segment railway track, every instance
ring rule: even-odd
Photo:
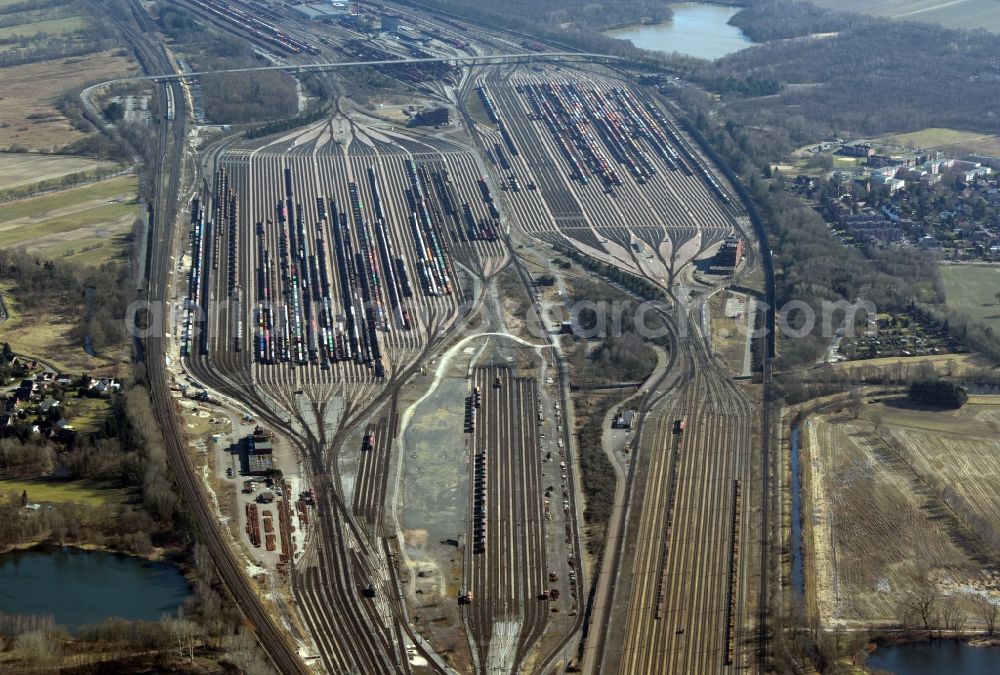
[[[517,176],[522,186],[529,182],[538,185],[538,191],[507,191],[499,197],[512,219],[530,235],[551,242],[564,242],[614,266],[621,267],[671,292],[678,270],[739,227],[738,213],[717,181],[705,173],[706,161],[670,127],[663,132],[692,169],[683,172],[678,164],[671,165],[667,153],[646,157],[657,168],[653,177],[647,173],[636,179],[645,184],[634,190],[614,185],[612,197],[594,181],[580,181],[580,165],[564,167],[559,159],[563,153],[550,135],[534,131],[539,119],[529,120],[524,113],[530,105],[514,96],[510,73],[502,77],[497,70],[480,81],[488,83],[487,111],[493,113],[493,122],[505,122],[499,132],[475,125],[480,144],[493,159],[498,183]],[[731,425],[736,430],[748,428],[745,400],[720,383],[727,376],[697,360],[698,367],[709,373],[716,401],[737,401],[741,416]],[[728,567],[732,547],[714,542],[712,565]],[[683,669],[689,666],[715,671],[716,665],[700,655],[697,660],[683,666],[664,664],[668,672],[696,672]],[[597,77],[596,96],[622,97],[615,85]],[[729,642],[725,628],[715,643],[699,637],[700,648],[709,651]],[[690,489],[679,490],[680,505],[688,508],[699,499]],[[666,556],[661,542],[657,579],[662,578],[664,566],[681,564]],[[733,501],[731,489],[711,497],[716,504]],[[719,596],[700,598],[701,605],[728,598],[727,583]],[[743,659],[725,646],[719,668],[728,659]],[[607,632],[599,629],[597,637],[603,650]],[[635,224],[634,213],[646,214],[646,222]],[[732,469],[720,458],[716,472]],[[729,614],[722,603],[721,623],[727,623]],[[467,95],[483,97],[482,91],[475,93],[470,84]],[[707,388],[709,380],[702,376],[697,381]],[[641,102],[630,98],[633,111]],[[666,249],[658,244],[664,240],[670,244]],[[696,348],[686,340],[684,349]],[[746,472],[745,461],[738,470]],[[641,664],[633,669],[643,673]],[[514,82],[532,82],[530,78]]]
[[[154,330],[140,346],[139,352],[146,365],[153,407],[159,417],[170,464],[182,493],[220,576],[240,609],[249,621],[263,648],[277,668],[284,673],[306,673],[306,669],[283,633],[274,623],[261,603],[258,594],[250,587],[241,565],[218,526],[187,453],[187,447],[179,430],[183,428],[168,390],[164,338],[162,331]],[[147,300],[156,313],[148,318],[153,326],[166,324],[171,252],[173,248],[176,211],[175,197],[178,193],[185,135],[185,103],[176,84],[167,84],[174,91],[170,97],[177,113],[172,120],[161,120],[159,143],[160,167],[149,167],[156,177],[152,201],[147,266]],[[140,29],[121,19],[117,24],[136,51],[145,70],[154,73],[170,73],[172,67],[160,44],[145,34],[150,25],[144,9],[135,2],[130,6]],[[161,110],[168,109],[168,94],[161,88]]]
[[[744,659],[742,646],[747,609],[744,600],[744,579],[736,564],[746,548],[736,533],[745,529],[746,508],[734,501],[734,480],[745,484],[749,474],[749,403],[727,379],[720,378],[715,365],[696,350],[675,397],[656,412],[655,429],[648,446],[649,466],[642,507],[635,521],[635,562],[632,568],[628,608],[624,615],[624,642],[620,653],[606,652],[602,672],[724,672],[741,669]],[[678,419],[686,419],[686,430],[677,432]],[[734,528],[733,513],[741,514]]]
[[[395,428],[394,389],[440,344],[446,331],[464,320],[456,297],[423,293],[428,257],[421,258],[419,236],[405,230],[415,202],[399,196],[425,192],[428,217],[436,223],[446,259],[458,261],[481,281],[490,278],[506,261],[505,238],[479,234],[502,229],[501,214],[527,235],[547,242],[564,242],[670,289],[678,268],[735,229],[733,210],[701,175],[671,169],[668,157],[651,156],[656,174],[636,189],[620,189],[611,197],[595,183],[580,186],[561,163],[559,141],[525,116],[526,101],[507,89],[510,82],[527,82],[535,76],[512,65],[503,79],[498,68],[484,75],[508,124],[502,133],[479,127],[473,134],[480,148],[506,148],[476,193],[483,165],[457,147],[357,128],[339,131],[336,118],[271,143],[226,154],[219,163],[238,199],[236,222],[263,223],[259,238],[270,256],[290,247],[299,287],[262,266],[264,255],[250,227],[231,239],[225,227],[207,232],[206,292],[228,301],[208,322],[201,353],[186,360],[191,373],[217,391],[241,400],[300,449],[317,495],[319,527],[292,578],[297,606],[316,641],[321,662],[327,671],[410,672],[413,652],[427,656],[432,671],[442,667],[411,629],[381,519]],[[489,532],[485,553],[468,561],[468,583],[475,596],[467,612],[481,669],[516,670],[530,661],[542,673],[554,667],[582,626],[582,611],[567,633],[538,653],[548,614],[534,587],[547,587],[540,481],[537,470],[532,384],[509,378],[510,392],[490,403],[487,418],[511,420],[477,432],[475,445],[493,450],[498,463],[485,481]],[[292,309],[302,328],[288,327],[282,333],[295,355],[260,359],[250,337],[259,317],[250,280],[268,278],[268,288],[308,303],[325,266],[333,306],[326,316],[342,313],[352,295],[361,307],[381,306],[371,338],[384,356],[383,372],[323,349],[323,309]],[[693,655],[661,629],[645,631],[631,614],[626,638],[656,641],[655,654],[684,653],[663,664],[708,668],[727,633],[699,636]],[[689,363],[696,375],[685,385],[708,393],[707,402],[693,404],[691,420],[712,424],[712,410],[745,410],[708,361],[694,353]],[[692,560],[689,549],[663,545],[663,532],[635,562],[646,574],[681,576]],[[732,482],[722,498],[722,480],[704,489],[678,483],[675,508],[691,514],[705,504],[714,518],[733,500]],[[351,227],[347,234],[359,274],[347,282],[336,265],[335,231],[314,235],[311,224],[328,222],[342,209]],[[677,464],[681,477],[711,470],[718,476],[745,471],[745,464],[723,456],[742,442],[735,438],[724,448],[695,447],[716,463],[697,464],[686,451]],[[710,540],[710,554],[693,577],[708,578],[734,549],[721,540]],[[339,461],[344,452],[362,452],[352,492],[345,492]],[[613,77],[594,77],[593,100],[611,102],[619,94]],[[718,597],[701,589],[690,596],[714,618]],[[567,519],[568,532],[579,561],[579,530],[575,516]],[[692,534],[701,536],[710,521],[684,517]],[[450,197],[440,172],[444,169],[463,187]],[[370,448],[356,449],[359,428],[375,435]],[[285,222],[266,224],[278,201],[284,202]],[[344,402],[339,422],[329,422],[332,399]],[[510,547],[519,563],[489,556]],[[650,427],[650,444],[663,442],[663,429]],[[321,241],[326,244],[326,262],[312,263]],[[654,214],[650,222],[634,222],[636,213]],[[640,673],[642,663],[629,659],[626,668]],[[581,581],[573,582],[578,603],[583,600]],[[499,183],[519,184],[519,190],[502,191]],[[576,514],[575,496],[569,494],[569,514]],[[403,293],[403,276],[409,278],[412,294]],[[394,223],[380,233],[377,220]],[[516,266],[527,288],[532,281]],[[655,475],[671,473],[659,463]]]
[[[323,665],[331,672],[354,669],[364,672],[410,672],[409,653],[426,655],[431,670],[438,670],[431,653],[410,628],[391,554],[385,545],[382,517],[389,455],[395,433],[392,410],[368,424],[375,437],[372,450],[365,450],[350,499],[340,487],[338,458],[347,446],[351,427],[385,405],[399,380],[406,378],[439,340],[441,327],[457,320],[455,295],[422,294],[417,284],[417,252],[405,229],[397,225],[385,231],[405,265],[412,287],[411,330],[397,323],[398,313],[388,314],[377,339],[384,344],[386,370],[383,379],[351,362],[331,362],[326,369],[319,358],[292,359],[286,365],[265,363],[234,347],[234,318],[223,313],[210,319],[206,352],[186,360],[191,373],[214,390],[242,400],[301,449],[316,495],[319,529],[292,580],[297,604],[316,642]],[[321,239],[333,240],[324,230],[312,236],[311,223],[323,223],[338,207],[317,197],[335,195],[350,205],[348,186],[355,184],[366,220],[406,222],[404,192],[420,189],[433,219],[443,225],[440,199],[429,183],[433,173],[448,165],[453,182],[465,181],[475,168],[454,149],[429,146],[405,146],[420,151],[413,171],[408,173],[404,146],[383,141],[358,141],[357,151],[344,156],[333,151],[334,120],[271,151],[231,152],[220,157],[218,165],[229,174],[243,222],[263,222],[279,200],[288,214],[295,213],[296,230],[265,227],[263,239],[271,250],[279,251],[283,237],[313,252]],[[443,245],[475,271],[483,260],[502,254],[500,247],[464,241],[443,230]],[[250,226],[242,226],[235,274],[238,280],[253,279],[261,266]],[[218,298],[231,293],[232,279],[221,264],[206,284]],[[374,250],[373,237],[366,242],[359,238],[367,224],[354,218],[349,236],[356,251]],[[327,429],[325,410],[331,396],[344,401],[340,425]],[[238,307],[223,310],[253,317],[252,293],[245,293]],[[329,255],[330,295],[340,296],[335,267]],[[386,270],[383,246],[371,259],[372,270]],[[386,303],[391,290],[383,286]],[[326,203],[326,219],[319,218]]]
[[[546,576],[544,521],[542,504],[541,449],[536,418],[539,402],[536,379],[516,377],[510,368],[492,366],[475,369],[471,387],[481,393],[481,405],[472,434],[473,482],[470,511],[474,516],[466,539],[473,544],[466,547],[467,587],[473,594],[466,616],[480,668],[487,672],[517,672],[523,659],[543,633],[549,615],[547,594],[550,584]]]

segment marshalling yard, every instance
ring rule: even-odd
[[[347,24],[317,28],[274,5],[194,2],[185,6],[293,66],[349,60],[443,57],[453,63],[378,65],[381,73],[419,87],[419,98],[451,109],[454,121],[440,128],[407,129],[344,97],[320,122],[260,139],[231,138],[199,155],[197,179],[176,203],[176,255],[162,270],[171,281],[171,378],[203,390],[213,407],[258,426],[274,443],[281,499],[266,511],[265,534],[278,537],[275,556],[263,556],[252,525],[227,552],[288,584],[254,617],[263,647],[284,672],[562,672],[571,664],[593,673],[703,673],[760,670],[767,664],[762,633],[760,428],[754,425],[759,391],[735,381],[711,353],[706,301],[732,281],[694,273],[730,235],[748,243],[743,274],[758,266],[756,245],[740,200],[664,101],[616,66],[573,59],[530,57],[546,47],[411,9],[404,20],[427,37],[418,55],[382,38],[361,48]],[[637,421],[606,548],[599,556],[587,555],[570,369],[564,356],[574,337],[561,336],[522,263],[522,247],[554,257],[553,246],[640,279],[664,298],[653,310],[668,328],[668,364],[640,392]],[[513,331],[497,280],[511,273],[540,317],[541,335]],[[170,124],[185,125],[183,88],[168,83]],[[241,590],[239,575],[226,577],[241,606],[261,602]],[[495,63],[462,64],[462,56],[510,56]],[[236,494],[243,477],[222,482]]]

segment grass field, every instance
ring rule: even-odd
[[[18,500],[23,491],[27,491],[29,501],[41,503],[76,503],[94,505],[121,503],[126,495],[120,490],[112,487],[84,481],[55,481],[0,479],[0,499],[6,499],[11,493],[16,493]]]
[[[47,307],[32,307],[30,313],[24,315],[14,298],[11,282],[2,282],[0,290],[9,314],[8,319],[0,324],[0,342],[8,342],[14,352],[43,359],[58,370],[68,372],[89,373],[93,376],[122,376],[122,365],[129,356],[124,348],[121,353],[104,355],[97,357],[87,354],[80,343],[72,338],[72,331],[77,322],[77,317],[67,312],[55,304]]]
[[[992,327],[996,330],[1000,330],[1000,305],[997,300],[997,294],[1000,290],[1000,265],[951,265],[941,264],[939,269],[945,289],[947,307]]]
[[[826,625],[867,625],[900,620],[899,603],[909,592],[934,587],[966,604],[979,592],[1000,600],[1000,586],[984,572],[981,553],[1000,540],[1000,495],[995,488],[1000,476],[995,457],[1000,451],[1000,406],[967,404],[961,411],[914,410],[904,400],[865,405],[858,419],[844,413],[811,417],[803,430],[807,461],[803,465],[810,491],[805,499],[812,536],[807,541],[813,575],[811,591]]]
[[[109,399],[101,398],[74,397],[66,398],[62,403],[65,409],[66,419],[78,432],[89,433],[98,431],[107,418],[110,407]]]
[[[24,247],[29,251],[56,260],[69,260],[83,264],[93,264],[121,257],[126,252],[128,235],[139,208],[136,202],[137,180],[135,176],[123,176],[67,190],[51,193],[38,197],[11,202],[0,208],[0,247]]]
[[[948,150],[956,152],[966,152],[990,155],[1000,155],[1000,136],[943,128],[927,128],[919,131],[882,137],[873,141],[878,144],[915,148]]]
[[[137,179],[133,176],[125,176],[24,200],[9,203],[0,208],[0,246],[19,246],[52,260],[88,265],[121,258],[126,252],[132,224],[138,213],[136,198]],[[10,284],[0,286],[10,317],[0,325],[0,340],[7,341],[16,352],[45,359],[61,370],[117,375],[126,354],[88,355],[72,334],[79,318],[59,305],[60,300],[55,298],[46,306],[34,306],[26,313],[17,303]],[[80,410],[76,422],[86,428],[96,423],[91,410]]]
[[[24,5],[26,0],[0,0],[0,8],[6,8],[12,5]],[[68,4],[69,0],[64,0],[64,2],[57,3],[54,7],[62,7]],[[31,9],[26,11],[32,11]]]
[[[965,354],[946,354],[903,357],[886,357],[853,361],[838,362],[830,365],[835,371],[846,371],[857,377],[873,374],[876,369],[885,373],[908,374],[907,377],[916,374],[918,368],[933,367],[934,371],[944,376],[959,376],[970,371],[993,368],[996,364],[974,352]]]
[[[114,167],[113,163],[78,156],[23,153],[0,153],[0,192],[7,189],[25,186],[63,177],[68,175],[94,171]]]
[[[945,27],[971,29],[982,28],[991,32],[1000,33],[1000,4],[995,0],[884,0],[878,3],[873,3],[868,0],[810,0],[813,4],[835,10],[869,14],[900,20],[939,24]]]
[[[0,27],[0,38],[7,38],[12,36],[27,37],[32,37],[43,34],[54,36],[58,36],[79,31],[87,26],[88,20],[83,17],[76,16],[54,19],[37,21],[10,26]]]
[[[74,129],[56,107],[60,96],[68,89],[87,82],[106,80],[133,74],[136,69],[125,56],[118,56],[113,52],[103,52],[80,58],[60,59],[12,67],[3,69],[2,84],[0,95],[0,149],[16,145],[31,151],[44,150],[54,151],[86,135],[82,132]]]

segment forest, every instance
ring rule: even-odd
[[[58,306],[60,312],[77,317],[72,336],[81,346],[85,344],[96,353],[120,347],[124,340],[127,309],[136,295],[129,265],[111,262],[91,267],[42,260],[16,249],[0,249],[0,278],[15,283],[14,294],[18,303],[26,307],[43,307]]]
[[[946,408],[959,408],[967,402],[969,394],[958,384],[949,380],[934,378],[914,381],[909,388],[909,397],[914,401],[921,404],[939,406]]]
[[[471,3],[466,0],[425,0],[422,5],[462,15],[478,21],[485,21],[536,34],[539,28],[565,30],[570,28],[582,31],[599,31],[613,25],[635,23],[642,19],[657,22],[668,21],[673,16],[668,3],[656,0],[622,0],[618,2],[595,3],[588,0],[498,0],[488,3]]]
[[[695,81],[726,94],[723,104],[727,118],[748,127],[781,129],[795,146],[836,135],[865,136],[935,126],[994,133],[1000,132],[1000,116],[994,103],[1000,98],[1000,74],[996,57],[1000,52],[1000,37],[981,31],[957,31],[924,24],[902,22],[820,9],[806,3],[783,0],[763,0],[737,14],[731,21],[755,39],[773,40],[732,54],[712,63],[690,59],[674,61]],[[777,82],[779,91],[750,85],[756,82]],[[750,83],[741,88],[732,83],[741,81]]]
[[[298,96],[295,78],[286,73],[274,71],[234,73],[223,75],[205,75],[202,79],[205,113],[208,118],[217,123],[239,124],[291,117],[298,113]]]
[[[299,113],[296,79],[292,76],[279,70],[202,76],[201,81],[205,116],[212,121],[221,124],[242,124],[289,118]],[[263,65],[254,54],[252,45],[245,40],[216,29],[188,10],[166,2],[159,2],[156,6],[158,26],[179,44],[190,46],[191,52],[188,57],[195,71],[233,69]]]

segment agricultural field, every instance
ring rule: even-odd
[[[958,153],[967,152],[996,156],[1000,154],[1000,140],[998,136],[945,128],[928,128],[919,131],[882,137],[874,140],[875,144],[910,148],[937,149]]]
[[[7,190],[62,178],[74,174],[89,174],[98,170],[107,170],[115,167],[114,163],[76,156],[26,153],[0,153],[0,193]]]
[[[846,361],[830,364],[829,367],[835,370],[848,372],[852,378],[865,379],[882,375],[888,375],[897,380],[915,377],[922,372],[934,372],[940,375],[959,377],[968,372],[996,367],[994,363],[976,353],[965,353],[961,354],[946,354],[906,357],[887,357],[857,361]]]
[[[935,590],[942,596],[952,596],[965,610],[975,627],[975,597],[982,594],[1000,599],[1000,580],[987,571],[1000,541],[1000,466],[995,459],[1000,450],[1000,400],[996,397],[982,397],[983,404],[967,404],[960,412],[910,408],[904,398],[865,405],[857,418],[847,414],[811,416],[803,426],[803,475],[806,487],[804,525],[808,567],[807,595],[826,626],[861,626],[894,623],[904,619],[900,606],[909,593]]]
[[[996,330],[1000,330],[1000,306],[997,295],[1000,291],[1000,265],[953,265],[941,264],[939,269],[945,289],[947,307],[992,327]]]
[[[965,29],[980,28],[1000,34],[1000,4],[994,0],[885,0],[879,3],[873,3],[866,0],[809,0],[814,4],[829,9],[867,14],[900,20],[939,24],[948,28]]]
[[[47,258],[73,261],[82,264],[95,264],[122,257],[127,251],[133,222],[140,212],[136,199],[137,179],[133,174],[37,197],[10,202],[0,209],[0,248],[21,247]]]
[[[88,27],[88,21],[83,16],[68,17],[35,21],[8,26],[0,27],[0,39],[5,39],[13,36],[24,37],[33,37],[41,35],[52,36],[60,36],[79,31]]]
[[[12,494],[19,500],[23,491],[27,492],[29,501],[39,503],[75,503],[95,506],[122,502],[125,496],[123,492],[112,487],[85,481],[20,480],[0,478],[0,500],[6,500]]]
[[[89,82],[125,77],[136,72],[136,66],[121,52],[109,51],[78,58],[52,60],[12,67],[3,69],[3,86],[0,95],[0,148],[16,147],[28,151],[56,151],[88,134],[75,129],[57,108],[60,97],[69,89]]]

